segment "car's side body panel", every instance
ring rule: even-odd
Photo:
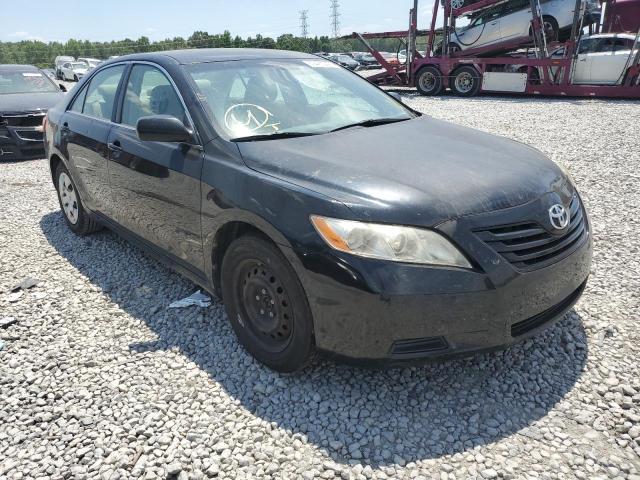
[[[138,139],[136,130],[126,126],[116,125],[112,128],[108,141],[110,146],[109,179],[111,187],[110,216],[120,224],[161,248],[199,269],[203,269],[203,261],[200,218],[200,178],[203,160],[201,148],[171,143],[142,142]]]

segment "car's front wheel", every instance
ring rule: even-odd
[[[73,232],[79,235],[86,235],[102,229],[101,225],[91,218],[83,206],[74,183],[68,170],[61,162],[55,170],[55,184],[61,209],[63,212],[66,223]]]
[[[305,292],[293,268],[275,245],[259,235],[250,234],[241,237],[232,242],[225,254],[221,270],[222,296],[230,322],[241,344],[258,360],[274,370],[281,372],[292,372],[303,368],[313,358],[314,346],[312,317]]]

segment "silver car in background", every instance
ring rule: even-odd
[[[469,25],[458,28],[452,33],[450,41],[452,52],[483,48],[487,47],[487,53],[502,50],[508,50],[510,45],[514,45],[524,38],[531,37],[531,26],[532,14],[529,0],[513,0],[482,11],[471,17]],[[573,23],[575,4],[575,0],[547,0],[541,2],[541,8],[547,41],[552,41],[560,39],[563,33],[569,31]],[[597,0],[587,0],[586,18],[591,19],[598,15],[599,8]]]

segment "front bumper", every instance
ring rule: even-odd
[[[43,131],[41,126],[30,126],[26,127],[16,126],[0,126],[0,161],[9,161],[35,159],[45,158]]]
[[[477,268],[469,270],[403,264],[365,259],[330,251],[320,253],[296,252],[304,267],[300,275],[307,294],[314,319],[316,345],[319,350],[341,358],[360,362],[392,364],[458,356],[505,347],[537,333],[563,317],[583,293],[590,270],[592,243],[586,213],[583,209],[585,234],[564,256],[556,261],[547,261],[538,268],[520,269],[488,245],[474,233],[479,226],[502,225],[526,218],[554,199],[542,199],[524,207],[454,220],[438,226],[474,260]]]

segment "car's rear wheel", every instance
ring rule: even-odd
[[[434,96],[441,93],[443,84],[442,81],[442,76],[439,70],[433,66],[427,66],[419,70],[416,76],[416,87],[420,94],[427,96]]]
[[[68,170],[61,162],[55,170],[55,184],[61,209],[64,215],[65,220],[70,229],[75,233],[79,235],[86,235],[99,230],[103,227],[92,219],[84,208],[74,183]]]
[[[225,254],[221,270],[222,296],[230,322],[241,344],[258,360],[274,370],[281,372],[292,372],[303,368],[313,358],[314,348],[312,316],[304,290],[294,270],[275,245],[258,235],[250,234],[241,237],[232,242]]]
[[[451,88],[456,95],[461,96],[468,97],[476,95],[480,88],[480,77],[478,71],[474,68],[470,66],[463,66],[454,72],[451,79]]]

